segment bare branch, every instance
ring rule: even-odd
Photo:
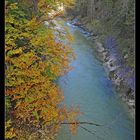
[[[99,137],[99,140],[104,140],[102,137],[98,136],[93,132],[92,133],[93,129],[92,131],[82,126],[78,126],[91,134],[95,135],[98,139]]]
[[[86,124],[98,126],[103,126],[103,125],[91,122],[63,122],[60,124]]]
[[[86,128],[82,126],[79,126],[79,127],[92,134],[94,135],[96,134]]]

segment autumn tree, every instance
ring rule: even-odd
[[[69,121],[77,122],[75,119],[80,110],[74,108],[68,109],[63,105],[59,103],[61,103],[64,97],[62,91],[55,82],[58,77],[63,75],[68,72],[71,68],[69,64],[75,56],[71,47],[61,42],[56,40],[53,29],[48,28],[44,23],[44,18],[48,19],[51,10],[56,8],[58,2],[62,1],[44,0],[30,0],[26,1],[18,0],[7,0],[6,3],[6,14],[5,25],[6,23],[5,31],[6,35],[5,40],[5,92],[6,114],[6,130],[5,134],[7,139],[44,139],[48,139],[53,138],[59,129],[62,122]],[[70,125],[71,130],[75,130],[77,125],[76,123],[74,128],[74,125]]]

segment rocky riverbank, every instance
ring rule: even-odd
[[[106,72],[107,72],[108,76],[112,81],[118,92],[121,99],[127,104],[130,109],[130,113],[133,119],[135,115],[135,80],[134,69],[131,68],[126,66],[125,65],[123,62],[127,57],[128,56],[124,56],[124,58],[121,57],[117,51],[114,46],[117,45],[117,42],[113,36],[110,36],[106,38],[104,42],[101,42],[99,35],[98,35],[89,29],[88,28],[85,23],[84,23],[76,18],[72,18],[68,19],[70,24],[79,28],[82,33],[86,36],[86,38],[92,41],[98,54],[98,58],[102,63],[104,67]]]

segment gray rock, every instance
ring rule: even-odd
[[[47,21],[45,21],[44,24],[48,26],[49,26],[49,22]]]
[[[122,79],[119,77],[118,77],[114,79],[114,83],[119,86],[120,84]]]
[[[102,44],[98,42],[96,43],[98,51],[97,49],[98,52],[103,52],[105,50]]]
[[[124,59],[127,59],[128,58],[128,54],[127,53],[124,57]]]
[[[135,107],[135,103],[133,102],[128,102],[127,104],[130,106]]]

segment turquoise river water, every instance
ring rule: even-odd
[[[77,57],[71,64],[74,68],[66,75],[60,78],[58,82],[60,86],[64,92],[65,97],[64,102],[67,106],[75,105],[80,107],[80,109],[84,114],[78,117],[80,121],[82,121],[97,122],[95,123],[103,124],[103,126],[99,126],[87,125],[88,124],[80,125],[93,132],[95,134],[92,134],[79,127],[77,132],[74,136],[70,133],[67,125],[63,125],[56,139],[57,140],[134,140],[134,120],[130,117],[128,108],[121,100],[118,95],[115,91],[110,80],[109,80],[103,67],[99,60],[96,57],[97,54],[95,53],[93,48],[94,46],[91,42],[87,40],[78,28],[74,27],[67,23],[65,25],[74,37],[75,41],[71,45],[75,52]]]

